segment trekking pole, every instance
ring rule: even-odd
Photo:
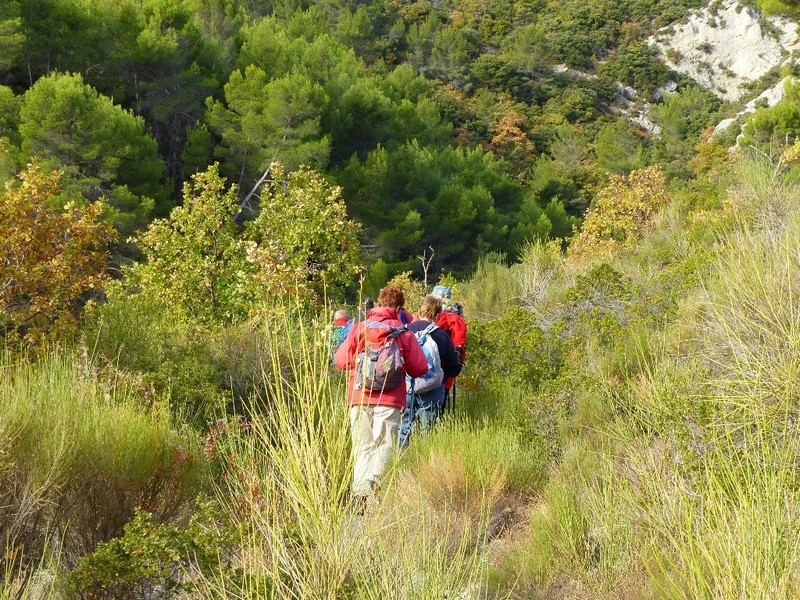
[[[406,410],[410,411],[410,417],[405,439],[398,438],[400,449],[400,451],[406,449],[414,426],[414,422],[416,418],[416,394],[414,390],[414,384],[415,380],[413,377],[411,380],[411,395],[410,393],[411,401],[410,406],[406,406]],[[400,426],[402,431],[402,424],[403,420],[402,418]]]
[[[452,387],[452,407],[451,411],[453,415],[455,415],[456,403],[456,382],[454,379]]]

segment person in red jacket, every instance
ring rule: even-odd
[[[452,303],[452,292],[448,286],[436,285],[432,291],[431,295],[438,297],[443,301],[443,309],[437,321],[437,326],[449,334],[459,355],[460,361],[463,365],[466,358],[466,346],[467,324],[460,312],[460,305]],[[444,384],[445,394],[441,409],[443,414],[449,404],[455,411],[455,377],[447,377]]]
[[[353,446],[354,466],[352,492],[357,504],[364,505],[369,497],[374,497],[381,477],[396,451],[401,415],[406,403],[405,373],[412,377],[420,377],[427,373],[428,367],[427,360],[414,335],[404,327],[397,310],[405,304],[403,291],[395,287],[386,287],[379,292],[378,306],[369,311],[364,322],[356,322],[334,355],[334,362],[337,367],[350,371],[347,394],[347,401],[350,408],[351,437]],[[384,336],[394,336],[402,361],[402,373],[399,383],[384,383],[379,389],[371,389],[364,372],[367,340],[378,329],[384,329]]]

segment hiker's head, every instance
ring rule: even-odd
[[[450,287],[442,285],[437,285],[432,289],[431,295],[439,298],[444,301],[449,301],[452,297],[452,293]]]
[[[349,312],[345,309],[338,309],[337,311],[336,309],[334,316],[334,320],[350,320],[351,316]]]
[[[418,315],[419,318],[435,323],[437,320],[442,310],[442,302],[440,298],[432,295],[429,295],[424,298],[420,307]]]
[[[398,309],[405,305],[405,299],[403,291],[400,288],[392,286],[388,286],[380,290],[378,298],[378,306],[385,307],[390,307]]]

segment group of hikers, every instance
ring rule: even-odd
[[[375,307],[369,299],[362,304],[355,319],[342,309],[334,315],[333,361],[337,368],[349,371],[347,393],[354,460],[352,492],[357,506],[365,507],[369,499],[374,499],[382,476],[397,448],[406,448],[413,431],[428,432],[448,407],[455,408],[455,378],[460,374],[466,354],[466,324],[459,305],[453,303],[450,287],[438,285],[423,300],[416,315],[412,315],[405,307],[405,295],[399,287],[388,286],[381,289]]]

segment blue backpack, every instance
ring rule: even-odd
[[[331,346],[334,351],[343,343],[352,328],[354,321],[352,318],[346,324],[334,327],[331,334]]]

